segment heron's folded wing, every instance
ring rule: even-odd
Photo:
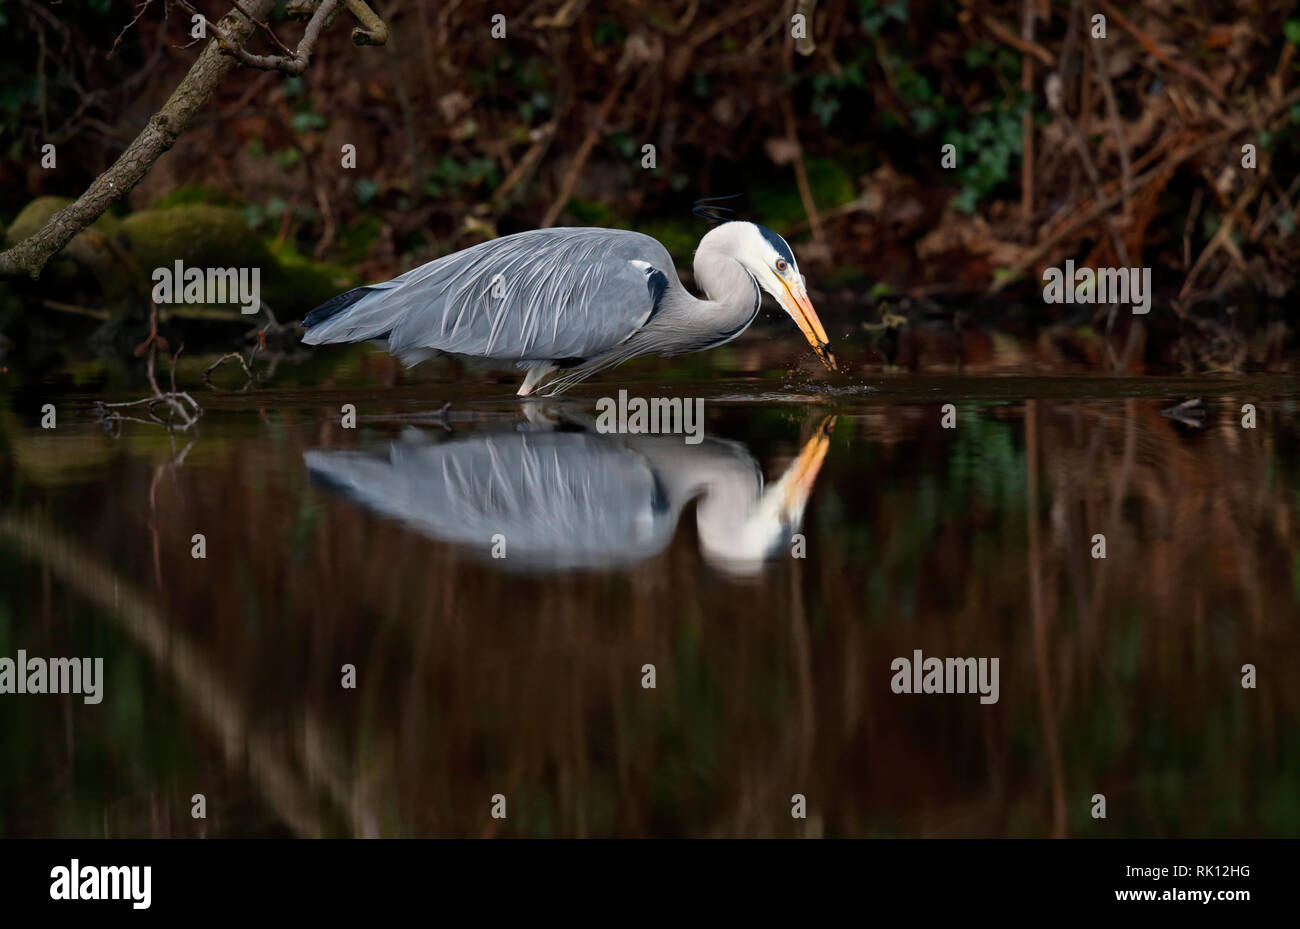
[[[596,228],[560,228],[525,232],[487,242],[423,265],[389,282],[371,287],[342,312],[325,319],[309,331],[309,340],[316,343],[387,337],[389,350],[395,355],[416,355],[429,349],[492,358],[519,360],[591,359],[632,336],[654,313],[672,272],[671,258],[656,240],[635,232]]]

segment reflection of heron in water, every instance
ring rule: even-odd
[[[626,566],[656,554],[667,548],[684,505],[697,497],[697,526],[704,557],[717,567],[739,575],[757,573],[764,559],[780,554],[801,524],[804,509],[829,445],[834,418],[826,418],[779,480],[766,487],[757,462],[741,443],[710,438],[698,445],[686,445],[679,436],[636,436],[567,431],[481,432],[431,445],[405,439],[392,442],[387,456],[350,451],[308,451],[304,460],[313,478],[344,493],[380,515],[399,520],[427,537],[468,546],[486,556],[492,551],[494,535],[505,537],[505,566],[544,569]]]

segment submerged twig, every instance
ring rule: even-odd
[[[124,402],[110,403],[95,401],[96,411],[100,421],[111,427],[127,421],[158,425],[173,429],[187,430],[197,423],[203,412],[202,408],[187,392],[179,391]],[[143,407],[148,419],[122,414],[116,410]],[[158,415],[158,408],[171,410],[177,418],[165,418]]]
[[[218,389],[211,383],[210,374],[231,359],[238,360],[246,376],[246,381],[241,390],[245,390],[256,383],[256,379],[251,367],[252,359],[264,344],[264,340],[259,339],[259,343],[250,351],[247,359],[239,352],[230,352],[219,358],[206,369],[203,374],[204,383],[211,389]]]

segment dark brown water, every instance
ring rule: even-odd
[[[41,384],[10,379],[0,423],[0,656],[102,656],[103,703],[52,695],[0,695],[0,836],[376,835],[667,836],[1272,836],[1300,834],[1300,392],[1293,377],[1134,378],[872,374],[824,385],[811,371],[682,381],[658,367],[606,378],[524,417],[508,386],[444,371],[412,380],[364,356],[324,375],[287,366],[259,390],[194,393],[206,415],[185,434],[128,422],[113,436],[95,421],[90,401],[106,394],[65,377]],[[704,442],[601,434],[592,427],[596,399],[625,386],[638,395],[705,398]],[[896,694],[891,661],[922,655],[999,659],[999,700],[983,705],[976,694]],[[41,403],[57,404],[57,429],[40,429]],[[341,404],[357,406],[358,428],[341,428]],[[1160,412],[1189,397],[1202,401],[1177,417]],[[206,796],[207,819],[191,818],[192,795]],[[807,819],[791,818],[793,794],[806,797]],[[1242,688],[1243,664],[1256,666],[1257,687]],[[490,816],[494,794],[506,797],[506,819]],[[1245,403],[1256,407],[1256,429],[1241,427]],[[1095,794],[1105,795],[1106,819],[1092,818]],[[341,687],[344,664],[355,667],[356,688]],[[1105,535],[1106,558],[1092,558],[1095,534]],[[943,428],[943,405],[952,403],[956,428]],[[191,556],[201,532],[207,557]]]

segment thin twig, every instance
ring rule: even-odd
[[[300,76],[307,68],[313,51],[327,20],[342,0],[321,0],[306,28],[296,50],[288,55],[259,55],[250,52],[218,25],[203,17],[208,27],[217,40],[220,50],[248,67],[265,70],[275,70],[294,76]],[[196,15],[204,16],[186,0],[175,0]],[[253,24],[268,28],[261,21],[253,19]]]
[[[982,19],[983,24],[999,41],[1016,49],[1024,54],[1032,56],[1048,68],[1056,68],[1056,58],[1051,52],[1033,40],[1032,35],[1027,37],[1022,33],[1019,37],[1011,30],[1004,26],[991,15],[984,15]],[[1032,9],[1033,4],[1031,0],[1027,5]]]
[[[245,9],[239,0],[230,0],[237,10],[269,36],[273,43],[277,46],[287,55],[293,55],[292,50],[282,42],[268,23],[262,20],[257,19]]]
[[[824,249],[827,247],[824,232],[813,196],[802,153],[802,148],[799,142],[794,112],[788,96],[781,97],[787,139],[792,146],[793,156],[792,160],[797,186],[814,242]]]
[[[1127,222],[1131,214],[1131,163],[1127,140],[1124,134],[1118,107],[1102,48],[1103,42],[1090,42],[1097,65],[1096,77],[1102,88],[1108,115],[1116,142],[1121,170],[1121,189],[1123,197],[1123,214]],[[1126,265],[1128,259],[1123,259]]]
[[[1024,95],[1024,111],[1022,115],[1021,197],[1022,221],[1027,232],[1031,230],[1034,216],[1034,174],[1035,170],[1034,143],[1034,115],[1033,110],[1034,88],[1034,60],[1029,54],[1022,57],[1021,88]],[[1022,0],[1021,38],[1025,46],[1032,47],[1035,37],[1035,0]],[[1047,67],[1053,66],[1049,60]]]
[[[152,4],[153,0],[143,0],[135,15],[129,23],[120,31],[106,56],[107,59],[112,59],[118,47],[125,35],[140,19]]]
[[[246,376],[246,381],[241,389],[246,389],[255,383],[255,377],[250,366],[251,359],[260,346],[255,346],[250,355],[249,359],[245,359],[242,353],[236,352],[230,352],[218,359],[203,372],[204,383],[211,388],[216,389],[212,384],[210,378],[211,373],[231,359],[238,360]]]
[[[1165,65],[1202,85],[1219,101],[1226,102],[1223,90],[1207,75],[1173,59],[1157,45],[1155,41],[1143,32],[1117,9],[1109,0],[1096,0],[1114,21],[1127,31],[1149,52]]]
[[[1122,200],[1122,193],[1116,191],[1095,202],[1089,209],[1076,213],[1072,219],[1057,229],[1053,234],[1026,253],[1007,269],[1007,273],[992,282],[985,293],[991,296],[999,293],[1062,241],[1092,223]],[[1198,139],[1194,144],[1189,144],[1164,158],[1152,169],[1134,178],[1132,187],[1134,195],[1160,176],[1175,169],[1193,156],[1252,129],[1250,123],[1238,122]],[[1263,122],[1267,124],[1300,101],[1300,88],[1271,105],[1263,116]]]

